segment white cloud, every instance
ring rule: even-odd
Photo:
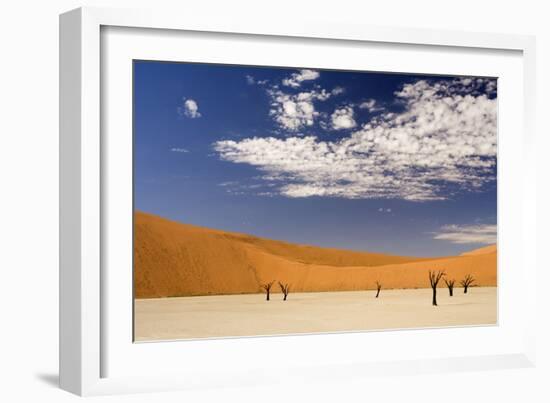
[[[434,239],[439,240],[445,240],[457,244],[474,244],[478,243],[485,244],[493,244],[497,242],[497,225],[446,225],[441,228],[439,232],[434,235]]]
[[[266,84],[270,81],[266,79],[262,80],[259,80],[254,77],[250,75],[246,75],[245,78],[248,85],[257,85],[261,86]]]
[[[331,116],[332,128],[336,130],[346,129],[350,129],[356,127],[356,122],[354,119],[354,113],[353,108],[349,106],[346,106],[335,110]]]
[[[195,100],[191,99],[185,99],[184,97],[184,102],[183,106],[178,108],[178,112],[182,115],[191,118],[197,118],[201,117],[201,113],[199,111],[198,104]]]
[[[229,140],[215,142],[214,148],[224,160],[255,166],[264,173],[264,181],[277,184],[279,193],[288,197],[326,196],[349,198],[395,198],[416,201],[441,200],[449,198],[458,189],[473,191],[495,180],[497,125],[497,102],[485,93],[491,84],[487,79],[466,81],[460,79],[430,82],[426,80],[404,85],[395,95],[404,108],[402,113],[385,113],[372,119],[349,136],[336,141],[322,141],[314,136],[285,138],[257,137],[234,141]],[[328,98],[329,94],[316,91],[290,95],[272,89],[272,114],[280,125],[292,131],[311,125],[318,114],[313,107],[313,99]]]
[[[318,71],[307,69],[301,69],[298,73],[294,73],[288,78],[283,79],[282,82],[283,85],[293,87],[291,88],[296,88],[300,87],[303,81],[309,81],[317,79],[320,75]]]
[[[219,186],[223,186],[221,187],[230,186],[238,185],[238,182],[236,181],[224,181],[226,182],[222,182],[217,185]]]
[[[497,88],[497,81],[495,80],[489,80],[486,85],[485,90],[487,93],[492,94],[496,94]]]
[[[384,110],[384,107],[380,106],[377,102],[377,101],[373,99],[369,99],[361,103],[359,106],[360,109],[367,109],[370,113],[379,111]]]
[[[331,94],[323,89],[317,90],[305,91],[295,94],[288,94],[283,92],[276,87],[268,89],[268,93],[271,98],[271,106],[270,113],[281,128],[294,132],[304,127],[312,126],[320,113],[315,109],[314,102],[327,100]]]
[[[190,151],[184,148],[177,147],[173,147],[169,150],[172,152],[184,153],[188,153]]]
[[[304,128],[313,126],[315,122],[321,115],[315,108],[315,103],[328,100],[332,96],[340,95],[345,92],[344,88],[337,86],[330,91],[325,90],[318,85],[313,85],[311,90],[299,90],[298,94],[291,91],[291,93],[284,92],[279,85],[269,85],[266,90],[271,99],[270,110],[270,114],[274,119],[280,128],[293,132],[297,132]],[[320,75],[317,71],[306,69],[302,69],[297,73],[293,73],[290,77],[282,80],[283,85],[295,88],[300,88],[303,82],[317,79]],[[268,84],[267,79],[261,82],[256,80],[255,84]]]

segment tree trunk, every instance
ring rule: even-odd
[[[436,287],[432,287],[433,293],[432,305],[435,306],[437,306],[436,293]]]
[[[453,294],[453,288],[451,287],[449,287],[449,294],[452,298]]]
[[[380,289],[377,289],[376,299],[377,298],[379,297]]]
[[[468,286],[465,286],[464,289],[464,294],[466,294],[468,289]]]
[[[268,289],[266,292],[266,301],[269,301],[270,299],[270,292]]]
[[[287,299],[287,294],[284,294],[284,299],[282,300],[286,301]]]

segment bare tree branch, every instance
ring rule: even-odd
[[[374,298],[378,298],[380,293],[380,291],[382,287],[381,283],[378,281],[376,281],[377,290],[376,297]]]
[[[286,301],[287,299],[287,295],[289,294],[290,286],[289,284],[284,284],[280,282],[278,282],[279,285],[284,296],[283,300]]]
[[[434,271],[429,271],[429,279],[433,294],[432,303],[433,306],[437,306],[437,301],[436,296],[437,290],[437,286],[442,277],[445,276],[445,271],[440,270],[436,272]]]
[[[455,283],[455,280],[453,279],[450,280],[444,279],[445,283],[447,286],[449,291],[449,295],[452,297],[453,296],[453,292]]]
[[[473,276],[469,274],[465,276],[465,277],[460,283],[461,286],[464,287],[464,293],[466,294],[468,290],[468,287],[473,286],[473,284],[475,280]]]
[[[264,291],[265,289],[266,295],[266,301],[269,301],[270,299],[270,292],[271,288],[275,281],[270,281],[272,282],[265,283],[260,285],[260,286]]]

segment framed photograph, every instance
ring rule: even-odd
[[[497,324],[497,78],[491,77],[412,75],[407,73],[393,73],[133,60],[134,341],[145,341],[429,327]],[[438,286],[446,286],[445,295],[437,296]]]
[[[60,380],[62,388],[83,395],[282,382],[297,377],[328,380],[374,373],[400,374],[531,366],[534,361],[535,285],[528,280],[537,273],[529,235],[535,233],[533,169],[528,162],[533,149],[534,39],[526,36],[380,28],[311,22],[283,28],[267,21],[218,21],[152,12],[84,8],[61,15],[60,268]]]

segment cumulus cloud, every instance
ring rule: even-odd
[[[331,120],[332,128],[336,130],[346,129],[350,129],[356,127],[356,122],[354,119],[354,113],[353,108],[349,106],[346,106],[335,110],[331,116]]]
[[[332,95],[324,89],[314,89],[310,91],[304,91],[294,94],[286,94],[277,87],[273,87],[268,90],[268,94],[271,99],[270,115],[274,118],[278,125],[284,129],[295,132],[304,127],[313,126],[315,119],[319,116],[319,112],[315,109],[314,102],[319,101],[325,101]]]
[[[267,93],[271,100],[269,113],[281,129],[292,132],[297,132],[305,128],[313,126],[315,122],[321,115],[315,106],[315,103],[328,100],[332,96],[336,96],[345,92],[344,88],[337,86],[330,91],[328,91],[317,84],[310,86],[310,90],[300,88],[304,82],[315,80],[320,77],[319,72],[308,69],[303,69],[298,72],[293,74],[289,77],[282,80],[283,85],[295,89],[283,91],[279,85],[268,85],[266,89]],[[328,127],[328,122],[324,122],[329,115],[323,114],[323,121],[324,127]],[[260,84],[260,81],[255,80],[255,84]],[[262,84],[268,84],[265,80]],[[349,118],[346,123],[350,123]],[[342,120],[346,120],[345,116]]]
[[[484,244],[493,244],[497,242],[497,225],[446,225],[441,228],[439,232],[434,235],[434,239],[439,240],[445,240],[457,244],[475,244],[479,243]]]
[[[380,106],[377,102],[377,101],[373,99],[369,99],[361,103],[359,106],[360,109],[367,109],[370,113],[379,111],[384,110],[384,107]]]
[[[180,115],[185,116],[191,118],[197,118],[201,117],[201,113],[199,111],[198,104],[195,100],[191,99],[184,99],[184,101],[183,106],[178,108],[178,111]]]
[[[433,81],[422,80],[404,85],[395,93],[396,99],[404,108],[400,113],[384,113],[375,117],[347,137],[334,141],[322,141],[315,136],[279,138],[271,137],[254,137],[238,141],[226,140],[216,142],[213,146],[223,160],[255,166],[264,173],[264,181],[277,184],[279,194],[289,197],[327,196],[349,198],[392,198],[416,201],[443,200],[452,197],[454,190],[474,191],[495,180],[497,128],[497,99],[488,95],[493,85],[490,79],[458,79]],[[316,91],[287,95],[273,90],[273,115],[280,124],[290,130],[312,125],[317,113],[311,104],[316,97],[329,97],[329,93]]]
[[[320,75],[318,71],[307,69],[301,69],[298,73],[294,73],[288,78],[283,79],[282,82],[283,85],[288,86],[294,88],[300,87],[303,81],[307,81],[316,80]]]

